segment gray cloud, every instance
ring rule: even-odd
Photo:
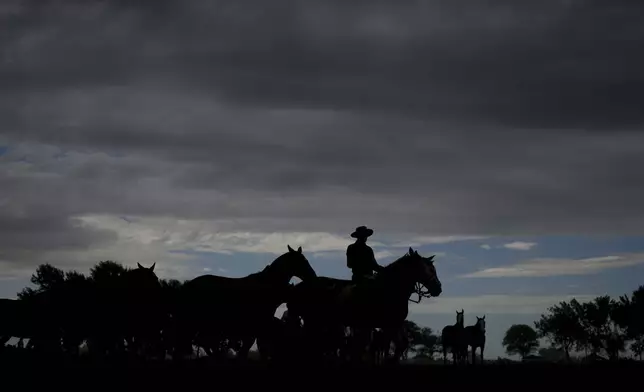
[[[226,99],[261,105],[303,106],[368,111],[375,109],[441,120],[462,121],[516,127],[572,127],[591,128],[638,127],[642,122],[639,99],[642,82],[643,57],[638,49],[644,30],[639,21],[644,6],[634,1],[599,2],[595,1],[491,2],[407,1],[351,2],[326,0],[294,2],[218,1],[205,6],[199,2],[122,2],[114,1],[92,2],[64,1],[31,3],[24,12],[4,17],[16,27],[4,56],[9,60],[3,73],[11,76],[17,89],[61,86],[114,85],[140,80],[190,86],[210,95],[215,91]]]
[[[247,1],[211,2],[189,1],[6,1],[0,8],[0,23],[7,27],[0,39],[0,143],[12,148],[0,156],[0,205],[11,213],[0,214],[0,233],[14,233],[0,243],[22,249],[86,248],[114,240],[110,233],[75,226],[70,218],[87,214],[141,215],[214,220],[221,230],[345,232],[358,224],[370,224],[382,232],[424,235],[479,235],[607,232],[641,234],[644,154],[643,114],[644,58],[639,49],[644,38],[643,6],[634,1],[496,1],[492,2],[416,1]]]

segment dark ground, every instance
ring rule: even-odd
[[[45,391],[92,390],[103,389],[119,392],[126,390],[153,391],[225,391],[257,389],[266,390],[284,389],[341,391],[394,390],[419,388],[424,391],[443,389],[492,391],[505,390],[517,391],[538,389],[544,391],[599,390],[613,392],[623,389],[631,389],[640,383],[644,373],[644,364],[637,362],[605,363],[590,365],[522,364],[491,364],[462,367],[435,365],[407,365],[370,367],[320,366],[297,362],[288,365],[264,364],[257,362],[235,362],[215,363],[205,360],[196,360],[178,364],[167,361],[160,362],[120,361],[100,364],[88,361],[72,361],[59,358],[48,358],[5,353],[0,354],[0,391],[19,391],[32,390]]]

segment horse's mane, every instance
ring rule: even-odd
[[[281,261],[288,256],[288,253],[284,253],[276,258],[271,263],[267,265],[260,271],[247,275],[246,278],[253,278],[260,277],[271,271],[273,269],[270,267],[275,267],[275,264]]]
[[[270,264],[266,266],[260,271],[255,272],[250,274],[246,276],[248,278],[259,277],[265,274],[269,271],[272,264]]]
[[[402,265],[402,261],[410,257],[412,255],[408,252],[396,260],[385,266],[383,268],[388,271],[394,270],[396,268]]]

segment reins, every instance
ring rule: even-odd
[[[421,302],[422,298],[431,298],[431,295],[429,294],[429,290],[425,288],[422,284],[416,282],[413,294],[415,294],[418,296],[418,300],[413,299],[409,297],[409,301],[417,304]]]

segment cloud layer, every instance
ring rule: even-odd
[[[165,222],[210,222],[209,234],[227,240],[216,251],[240,251],[233,233],[246,233],[259,249],[292,238],[279,234],[264,239],[264,233],[308,233],[326,250],[339,248],[345,234],[361,223],[374,227],[378,236],[400,239],[401,244],[428,236],[435,238],[601,232],[642,234],[644,188],[639,167],[644,167],[643,101],[644,57],[639,49],[644,33],[640,20],[644,6],[632,1],[465,1],[271,1],[154,1],[61,1],[9,0],[0,5],[0,22],[5,28],[0,40],[0,190],[0,262],[16,265],[27,260],[92,257],[91,249],[126,249],[127,243],[114,227],[87,223],[88,217],[136,216]],[[213,244],[198,238],[186,241],[202,251]],[[146,259],[161,255],[156,249],[134,253]]]
[[[555,258],[539,258],[504,267],[489,268],[460,276],[466,278],[504,278],[527,277],[536,277],[595,274],[607,269],[621,268],[644,264],[644,254],[640,253],[635,254],[615,255],[575,259]]]
[[[532,242],[528,242],[517,241],[509,243],[503,245],[503,248],[515,250],[521,250],[526,251],[531,249],[537,245],[537,243]]]
[[[535,296],[513,295],[484,295],[469,297],[442,297],[435,299],[424,300],[419,304],[410,304],[410,312],[413,314],[452,314],[457,310],[463,309],[467,315],[475,314],[480,317],[486,314],[540,314],[544,312],[551,306],[562,301],[568,301],[574,298],[581,302],[589,301],[598,296],[594,295],[579,294],[581,295],[557,296]]]

